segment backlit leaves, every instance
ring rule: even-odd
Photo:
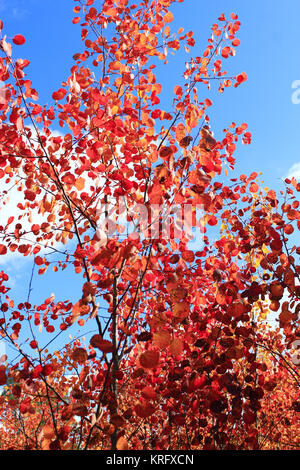
[[[74,24],[81,28],[82,50],[74,54],[70,74],[52,94],[51,104],[43,106],[26,72],[29,60],[14,59],[13,48],[26,42],[24,36],[16,35],[10,44],[3,35],[0,45],[1,112],[0,147],[1,211],[15,188],[19,197],[13,211],[1,212],[0,250],[4,267],[8,256],[23,256],[34,261],[32,283],[49,269],[71,285],[76,276],[71,300],[51,296],[34,304],[35,286],[23,300],[14,301],[14,281],[0,268],[0,335],[19,353],[14,360],[4,354],[0,362],[2,447],[50,449],[166,449],[173,448],[216,449],[256,449],[258,440],[262,448],[281,446],[280,439],[297,446],[298,365],[293,362],[299,334],[299,268],[295,233],[300,227],[297,193],[300,189],[295,178],[285,180],[286,192],[281,195],[261,185],[258,172],[231,178],[239,143],[251,144],[251,134],[246,123],[232,123],[223,131],[215,130],[210,114],[215,92],[245,83],[247,74],[223,70],[237,52],[240,23],[236,14],[221,14],[213,25],[204,51],[190,54],[184,70],[178,72],[178,84],[182,74],[185,80],[172,89],[169,104],[156,67],[157,58],[167,64],[168,55],[183,47],[188,54],[195,45],[194,32],[172,31],[171,0],[134,5],[126,0],[97,2],[89,0],[74,6]],[[199,230],[200,238],[192,248],[187,232],[180,230],[180,210],[184,208],[186,230]],[[277,328],[267,326],[270,314]],[[61,132],[50,131],[56,121]],[[274,437],[274,422],[281,434]],[[151,221],[153,211],[158,220]],[[130,233],[128,222],[135,228]]]
[[[158,352],[153,350],[152,350],[142,353],[139,357],[139,362],[142,367],[148,369],[156,368],[158,366],[159,362],[159,358],[160,356]]]

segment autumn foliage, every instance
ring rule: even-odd
[[[26,73],[27,59],[15,59],[26,39],[18,33],[9,41],[2,22],[0,69],[1,90],[0,111],[0,201],[3,209],[13,187],[24,195],[14,214],[4,220],[0,210],[0,255],[16,261],[20,255],[34,260],[36,272],[43,277],[51,269],[67,283],[75,276],[81,279],[82,290],[74,293],[74,300],[50,297],[38,306],[27,298],[16,304],[8,275],[0,271],[1,316],[0,334],[18,353],[12,357],[2,356],[0,370],[1,449],[292,449],[299,448],[299,361],[296,348],[300,343],[299,316],[299,247],[295,246],[295,234],[300,228],[297,194],[300,186],[295,179],[283,181],[281,194],[261,187],[258,173],[231,178],[237,146],[251,144],[251,136],[246,123],[225,123],[223,134],[214,135],[209,116],[213,93],[223,93],[230,87],[246,86],[247,73],[225,71],[238,49],[240,23],[237,15],[219,15],[203,52],[197,49],[193,32],[172,30],[173,13],[183,7],[173,0],[144,0],[138,5],[129,0],[79,0],[74,8],[74,27],[81,29],[83,50],[75,54],[70,76],[52,92],[52,104],[44,106]],[[188,54],[184,70],[178,69],[178,82],[167,110],[160,105],[163,91],[157,70],[167,70],[168,55],[184,48]],[[192,249],[186,231],[179,230],[174,207],[190,210],[190,228],[201,232],[201,243]],[[162,222],[168,220],[168,234],[163,223],[149,233],[154,220],[142,219],[137,208],[150,212]],[[128,234],[123,225],[122,213],[136,229]],[[68,338],[74,323],[83,331],[77,338]],[[268,317],[277,318],[277,328],[268,326]]]

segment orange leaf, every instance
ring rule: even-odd
[[[181,140],[186,136],[186,132],[185,127],[183,123],[179,123],[175,130],[175,137],[177,142],[183,141]]]
[[[181,86],[178,86],[178,85],[174,87],[174,94],[179,95],[177,96],[181,98],[183,94],[183,92]]]
[[[171,343],[169,347],[170,352],[174,355],[178,355],[182,353],[183,349],[183,344],[182,340],[178,338],[174,338],[174,339]]]
[[[188,302],[184,301],[174,305],[173,309],[173,313],[175,317],[182,320],[188,315],[190,306]]]
[[[118,440],[116,446],[117,450],[128,450],[128,444],[127,440],[123,437],[121,436]]]
[[[162,349],[169,345],[171,341],[171,336],[169,332],[164,330],[161,330],[156,333],[154,333],[153,337],[153,341],[155,345]]]
[[[169,23],[173,21],[174,18],[172,13],[169,10],[169,13],[168,11],[164,17],[164,19],[165,23]]]
[[[49,440],[53,438],[55,434],[54,433],[53,427],[47,424],[43,427],[42,432],[43,436],[45,439],[49,439]]]
[[[76,187],[78,191],[82,191],[84,189],[85,183],[85,179],[83,177],[79,177],[79,179],[78,177],[75,183],[75,187]]]

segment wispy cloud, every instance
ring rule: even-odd
[[[29,11],[26,7],[26,3],[22,1],[23,6],[20,6],[20,0],[18,0],[17,5],[15,5],[13,0],[10,0],[9,5],[7,1],[8,0],[0,0],[0,13],[5,12],[7,16],[16,20],[23,20],[25,16],[29,13]]]
[[[298,163],[293,164],[291,168],[288,170],[287,175],[288,178],[294,177],[297,181],[300,181],[300,162],[296,162]]]
[[[11,15],[14,19],[18,20],[22,20],[27,14],[28,12],[29,11],[23,8],[14,7],[11,11]]]

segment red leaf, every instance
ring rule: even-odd
[[[5,366],[1,366],[0,369],[0,385],[2,385],[6,384],[7,378],[6,374],[6,370]]]
[[[242,72],[242,73],[236,76],[237,84],[238,85],[247,80],[247,74],[244,72]]]
[[[159,353],[155,351],[147,351],[140,355],[139,360],[140,363],[143,368],[156,368],[159,362]]]
[[[44,263],[44,259],[40,256],[37,256],[34,261],[35,261],[35,264],[39,266],[40,266]]]
[[[49,375],[53,372],[53,368],[51,364],[47,364],[45,365],[44,365],[42,369],[42,373],[45,377]]]
[[[31,201],[34,201],[36,197],[36,193],[32,191],[28,190],[25,190],[24,194],[25,198]]]
[[[103,339],[101,335],[97,334],[93,336],[90,341],[91,346],[99,349],[104,353],[106,354],[107,353],[113,352],[113,345],[110,341]]]
[[[257,192],[259,188],[257,184],[255,183],[251,183],[249,190],[250,188],[250,192],[255,193]]]
[[[208,220],[208,224],[211,226],[213,226],[217,224],[218,222],[217,218],[215,216],[211,216]]]
[[[7,252],[7,247],[5,245],[1,244],[0,247],[0,255],[5,255]]]
[[[231,50],[231,48],[227,46],[223,48],[222,53],[221,52],[222,57],[227,58],[228,58],[229,54]]]
[[[67,91],[61,88],[62,89],[60,89],[52,94],[52,98],[57,101],[58,100],[60,100],[64,98],[67,92]]]
[[[25,38],[24,36],[19,34],[20,35],[16,35],[13,39],[13,43],[17,45],[23,45],[25,42]]]
[[[143,404],[139,404],[135,406],[135,411],[138,416],[142,418],[146,418],[150,416],[155,412],[155,408],[153,405],[149,404],[141,405]]]
[[[144,398],[149,399],[156,399],[157,395],[154,389],[150,386],[147,386],[143,388],[141,392]]]
[[[98,347],[104,353],[109,353],[113,352],[114,348],[112,343],[110,341],[106,340],[102,340]]]

